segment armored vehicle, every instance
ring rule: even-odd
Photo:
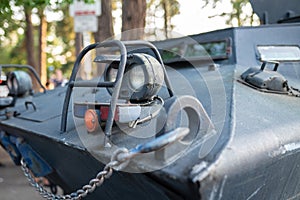
[[[8,86],[9,91],[2,106],[0,127],[2,145],[9,152],[16,164],[20,164],[30,182],[43,197],[50,199],[162,199],[298,199],[300,194],[299,169],[300,151],[300,36],[299,12],[296,1],[284,1],[288,8],[279,7],[277,12],[268,11],[270,3],[262,0],[252,6],[265,24],[260,26],[231,28],[185,37],[156,42],[111,40],[90,45],[84,48],[76,60],[68,86],[33,94],[28,86],[26,90],[21,89],[24,84],[19,71],[9,72],[3,84]],[[53,184],[60,186],[65,194],[55,194],[53,187],[51,193],[35,181],[35,177],[45,177]],[[100,74],[95,78],[85,80],[80,77],[80,68],[88,65],[94,66]],[[283,1],[271,1],[275,4]]]

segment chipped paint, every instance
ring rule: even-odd
[[[294,151],[295,150],[300,149],[300,142],[298,143],[292,143],[284,145],[284,147],[286,150],[287,151],[283,153],[285,153],[290,151]]]
[[[225,186],[225,184],[227,180],[227,175],[225,175],[223,180],[221,186],[219,194],[218,200],[221,200],[223,196],[223,190]]]
[[[221,183],[218,183],[214,184],[211,192],[209,198],[209,200],[212,200],[216,199],[221,200],[223,196],[223,192],[225,185],[225,184],[227,180],[227,175],[225,175]]]
[[[249,200],[255,196],[261,189],[264,185],[261,186],[254,191],[246,200]]]
[[[271,157],[275,157],[281,155],[283,155],[287,153],[292,151],[299,150],[300,148],[300,142],[296,143],[292,143],[286,144],[282,146],[277,150],[270,152],[269,155]]]
[[[207,168],[208,164],[207,162],[203,161],[202,162],[194,166],[193,165],[192,172],[190,173],[195,174],[197,174],[201,172],[206,168]]]
[[[295,195],[294,196],[287,199],[288,200],[290,200],[299,199],[300,195],[300,193],[299,193]]]
[[[215,198],[215,196],[217,192],[217,185],[215,184],[212,189],[212,192],[210,194],[209,200],[214,200]]]

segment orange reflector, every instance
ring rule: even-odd
[[[84,119],[86,127],[88,132],[96,132],[94,131],[98,130],[99,126],[99,113],[97,113],[97,111],[92,109],[88,109],[85,113]]]

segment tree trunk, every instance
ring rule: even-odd
[[[83,38],[82,33],[76,33],[75,40],[75,47],[76,57],[78,56],[83,47]]]
[[[165,36],[168,40],[168,29],[169,25],[168,21],[169,23],[168,19],[169,13],[168,14],[169,9],[168,6],[168,2],[166,0],[162,0],[162,5],[164,12],[164,28]]]
[[[146,14],[146,10],[147,6],[146,4],[146,0],[122,0],[122,40],[128,40],[143,39],[144,33]]]
[[[112,5],[111,0],[104,0],[106,1],[101,1],[101,14],[98,18],[98,30],[94,35],[95,42],[101,42],[113,36],[113,29],[112,10]]]
[[[47,57],[46,53],[47,41],[46,36],[47,38],[47,23],[46,18],[43,12],[44,10],[42,7],[39,13],[40,20],[39,33],[39,54],[39,70],[37,71],[43,85],[45,85],[47,81]]]
[[[25,17],[26,25],[25,34],[26,38],[25,39],[25,43],[27,59],[27,63],[33,67],[37,72],[38,70],[38,69],[35,58],[34,43],[34,38],[33,27],[31,19],[31,10],[32,9],[24,7],[25,13]],[[33,89],[37,92],[39,88],[36,81],[33,78]],[[33,77],[32,75],[31,77]]]
[[[101,14],[102,15],[98,16],[98,31],[94,33],[94,36],[95,42],[101,42],[110,38],[114,35],[113,28],[112,8],[112,4],[111,0],[102,0],[101,3]],[[92,73],[94,77],[99,76],[103,73],[105,68],[105,64],[102,64],[98,63],[96,68],[95,70],[94,68]],[[99,50],[98,53],[100,53]]]
[[[83,35],[84,34],[80,33],[77,32],[75,36],[75,47],[76,59],[83,48]],[[80,67],[78,72],[79,76],[79,77],[76,78],[84,79],[85,76],[86,78],[85,72],[83,67]]]

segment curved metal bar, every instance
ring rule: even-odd
[[[65,97],[62,111],[61,124],[60,132],[64,132],[66,131],[67,119],[68,108],[70,100],[70,97],[73,89],[73,85],[68,85],[68,86]],[[79,69],[81,60],[85,55],[87,53],[91,50],[96,48],[96,47],[100,44],[97,43],[89,45],[82,50],[78,56],[74,64],[70,78],[69,82],[74,82],[76,77],[76,75]]]
[[[150,47],[150,48],[154,53],[156,57],[163,67],[164,77],[165,82],[169,93],[170,97],[174,96],[174,93],[171,85],[170,80],[168,77],[166,70],[164,66],[164,64],[159,52],[155,46],[151,43],[147,41],[140,40],[136,40],[134,41],[123,41],[123,43],[127,46],[145,46]]]
[[[120,50],[121,56],[119,66],[115,83],[115,86],[113,91],[110,105],[110,109],[108,115],[108,119],[106,123],[105,130],[105,132],[104,132],[106,136],[110,136],[113,124],[117,103],[122,82],[126,64],[127,60],[127,50],[124,44],[120,41],[116,40],[111,40],[113,41],[107,41],[106,43],[110,44],[114,44],[118,46]],[[100,43],[104,45],[106,44],[104,43]]]
[[[74,64],[74,65],[70,79],[70,83],[74,83],[77,74],[80,66],[80,63],[84,56],[91,50],[97,48],[118,46],[120,50],[121,57],[121,61],[119,64],[119,69],[117,75],[116,81],[114,83],[114,91],[112,95],[111,104],[110,109],[108,115],[108,120],[106,124],[105,131],[105,135],[109,136],[112,128],[116,107],[117,101],[119,94],[123,77],[124,72],[127,59],[127,51],[125,45],[121,42],[117,40],[113,40],[109,41],[106,41],[102,43],[97,43],[89,45],[82,50],[78,56]],[[62,111],[61,124],[60,132],[66,132],[67,120],[67,116],[70,99],[73,88],[75,86],[74,84],[70,84],[67,89],[65,98]]]
[[[190,130],[189,128],[185,127],[179,127],[156,138],[143,144],[137,145],[135,148],[131,149],[127,152],[122,153],[118,155],[117,160],[121,161],[128,160],[136,156],[136,155],[153,152],[160,150],[173,143],[182,139],[189,134]]]
[[[42,84],[40,79],[37,73],[33,67],[29,65],[12,64],[11,64],[2,64],[4,65],[0,65],[0,69],[3,68],[24,68],[29,69],[34,76],[40,86],[43,90],[44,93],[46,93],[46,89]]]
[[[114,82],[103,82],[87,81],[79,81],[75,83],[74,81],[72,82],[67,83],[71,86],[69,87],[114,87]]]
[[[61,126],[61,132],[65,132],[67,123],[67,116],[70,99],[73,88],[77,84],[74,84],[77,72],[78,72],[82,58],[91,50],[96,48],[107,47],[119,47],[121,56],[117,74],[116,80],[113,84],[114,89],[112,95],[110,105],[110,109],[108,114],[108,118],[106,122],[105,130],[104,132],[106,136],[110,136],[113,124],[113,121],[116,109],[117,102],[122,82],[126,64],[127,60],[127,51],[126,46],[145,46],[151,48],[157,58],[163,67],[164,77],[165,82],[167,86],[168,90],[170,96],[174,96],[173,91],[162,60],[160,55],[156,47],[152,43],[144,41],[126,41],[112,40],[110,41],[106,41],[102,43],[98,43],[92,44],[83,49],[78,56],[74,65],[70,79],[70,83],[68,86],[64,102],[62,111]],[[103,84],[96,84],[101,87]]]
[[[273,71],[277,71],[278,67],[280,63],[281,62],[276,61],[266,60],[262,60],[263,64],[262,62],[261,69],[261,71],[264,71],[265,68],[268,63],[274,64],[274,66]]]

